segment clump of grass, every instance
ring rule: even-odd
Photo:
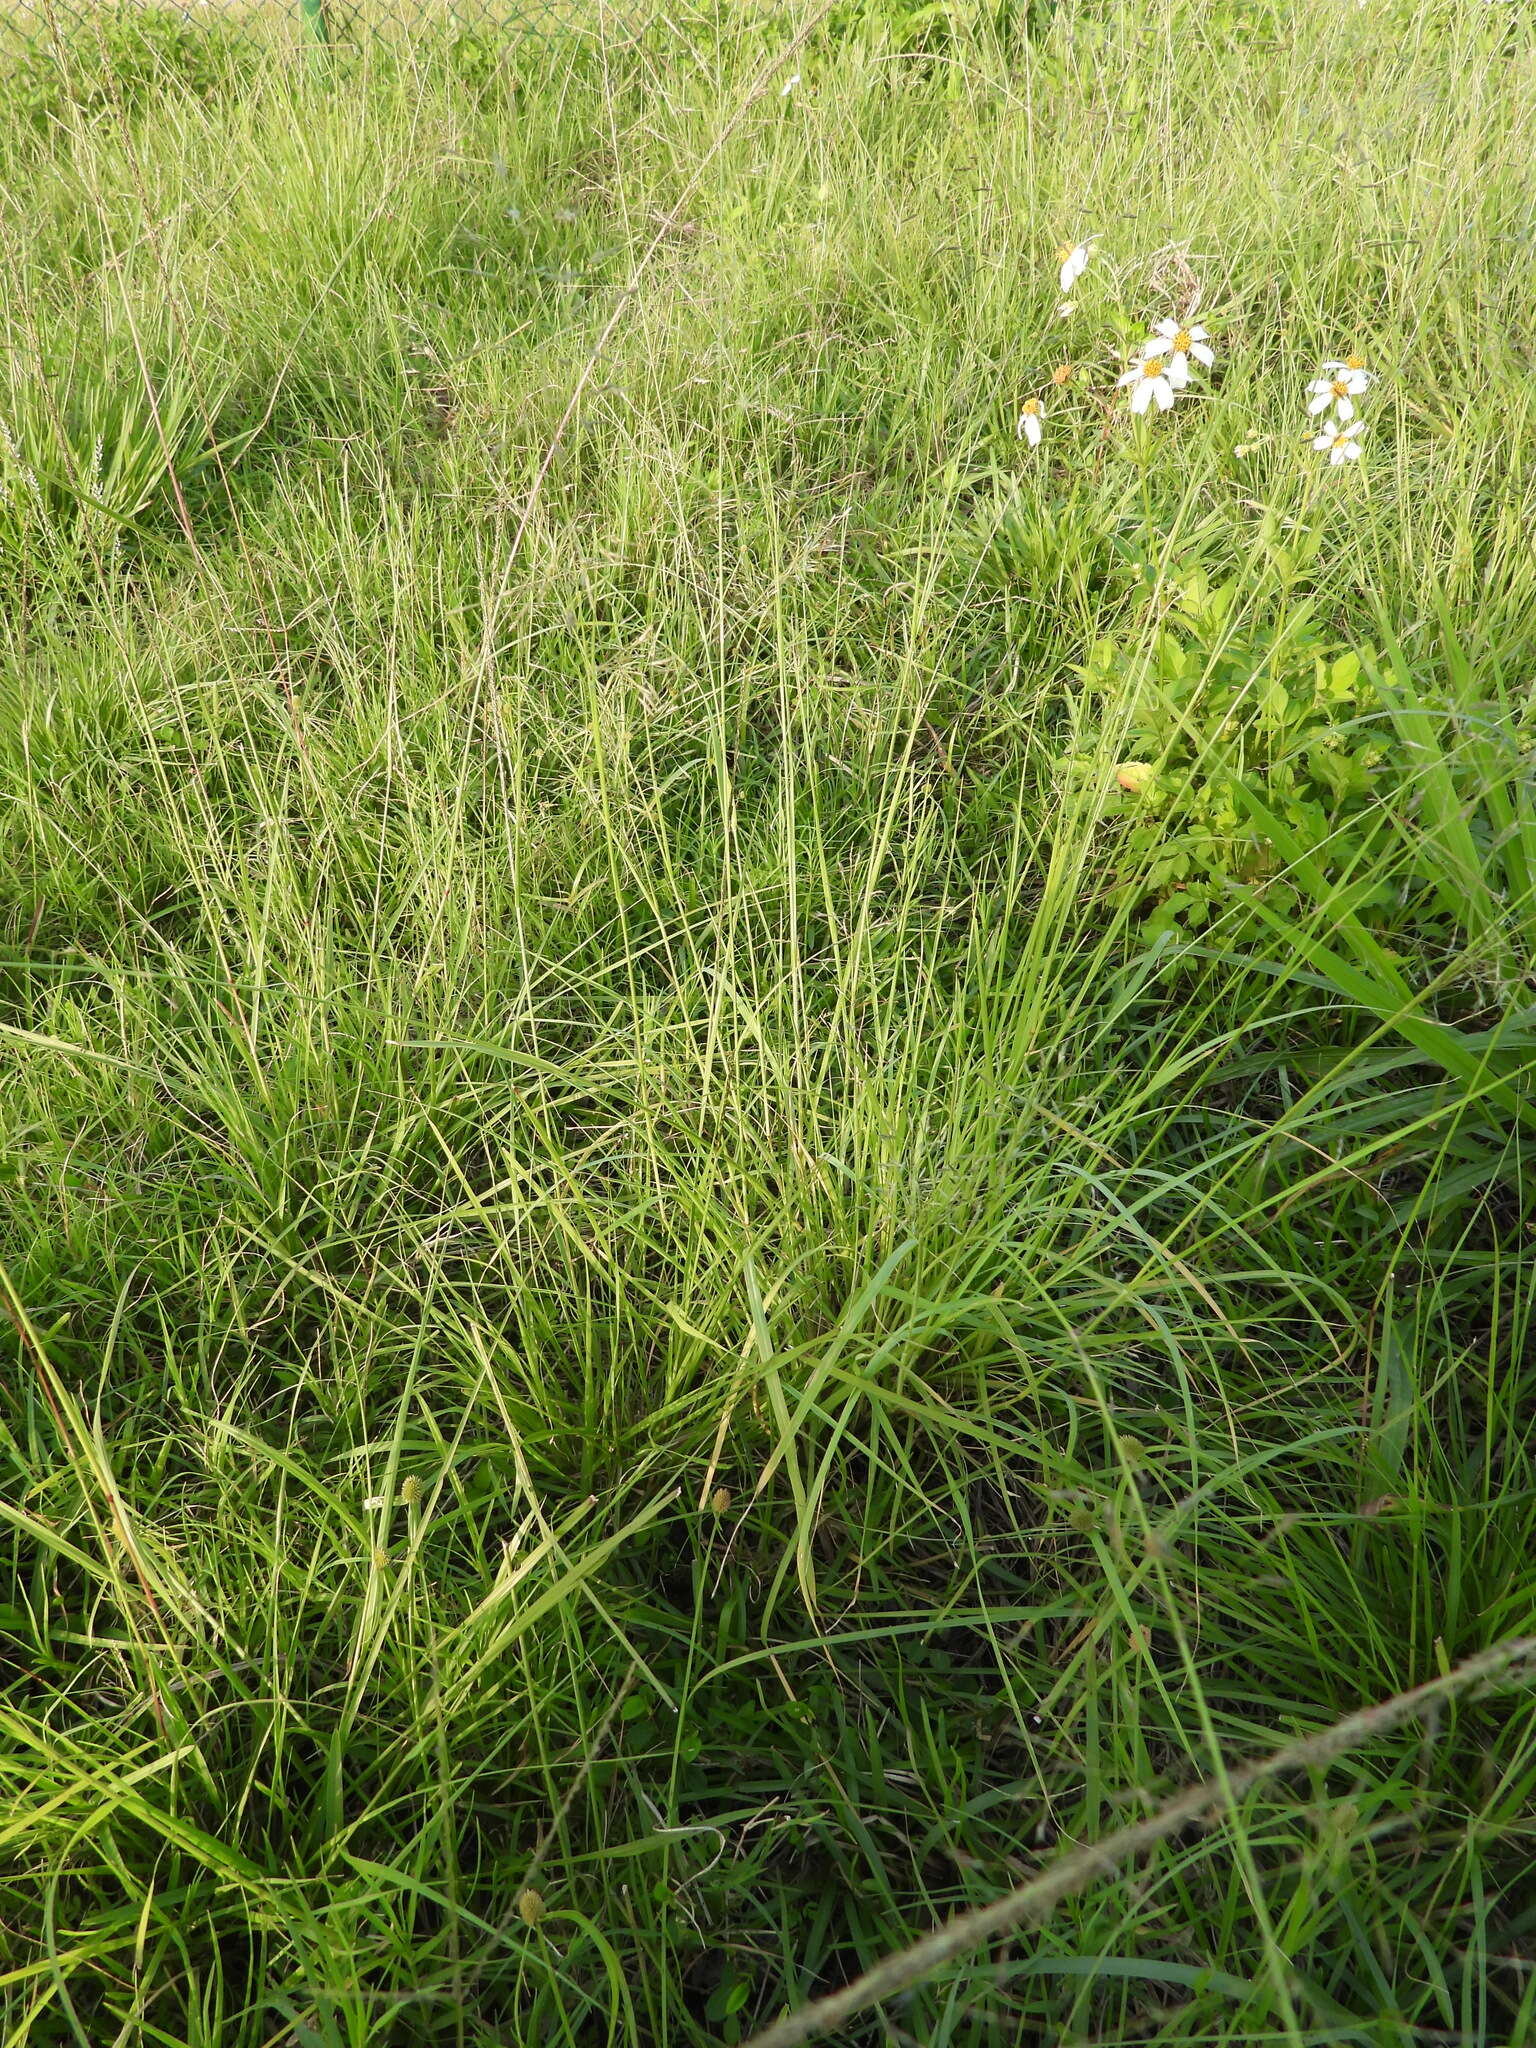
[[[101,577],[129,539],[146,537],[146,517],[163,505],[188,538],[193,535],[187,495],[212,471],[224,477],[249,445],[255,429],[216,440],[223,396],[206,392],[186,359],[184,337],[174,336],[155,362],[138,334],[110,340],[85,360],[77,342],[68,356],[17,353],[0,372],[0,543],[17,594],[58,572],[63,561],[76,556]]]
[[[10,2043],[729,2042],[1191,1779],[1263,1754],[1531,1627],[1530,835],[1520,678],[1532,646],[1524,323],[1530,50],[1482,12],[1101,9],[1006,34],[968,16],[812,33],[792,93],[742,91],[802,23],[689,23],[687,44],[603,37],[538,49],[468,91],[434,55],[257,75],[123,119],[6,137],[14,334],[164,334],[192,451],[267,429],[137,526],[131,570],[33,549],[0,622],[0,1007],[7,1369],[0,1384],[0,2009]],[[954,1960],[846,2036],[853,2041],[1519,2041],[1536,2011],[1526,1948],[1536,1723],[1521,1692],[1466,1698],[1288,1789],[1256,1783],[1227,1819],[1068,1899],[1026,1947]],[[1145,436],[1112,398],[1030,451],[1014,424],[1056,361],[1057,245],[1100,223],[1104,290],[1149,319],[1193,276],[1223,340],[1212,376]],[[1330,810],[1331,716],[1264,750],[1218,729],[1301,699],[1314,652],[1359,658],[1383,752]],[[1305,381],[1346,330],[1383,366],[1367,457],[1320,478],[1302,438]],[[1116,781],[1137,760],[1195,808],[1221,791],[1198,917],[1169,908],[1187,819]],[[1194,660],[1167,691],[1160,650],[1183,630]],[[166,491],[166,433],[141,478]]]
[[[136,116],[173,96],[191,94],[208,100],[237,85],[252,72],[257,52],[237,14],[218,13],[200,20],[181,8],[148,5],[97,13],[82,9],[61,12],[22,5],[6,21],[0,55],[5,59],[7,104],[15,118],[45,134],[57,128]]]

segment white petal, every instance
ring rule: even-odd
[[[1025,437],[1030,446],[1035,447],[1039,446],[1042,436],[1042,426],[1039,416],[1034,414],[1025,415],[1023,426]]]
[[[1337,416],[1341,422],[1348,422],[1354,418],[1355,410],[1351,399],[1347,396],[1338,398],[1336,402]]]
[[[1174,390],[1180,390],[1187,387],[1189,379],[1188,363],[1186,357],[1179,353],[1175,353],[1170,357],[1167,367],[1167,381]]]
[[[1352,441],[1345,444],[1338,452],[1339,458],[1346,461],[1359,460],[1363,451],[1357,442]]]
[[[1169,317],[1156,323],[1154,331],[1157,336],[1171,340],[1178,334],[1179,330],[1176,322]]]
[[[1325,384],[1320,391],[1318,395],[1309,401],[1307,409],[1310,415],[1316,416],[1328,409],[1330,402],[1329,389]]]
[[[1209,339],[1208,331],[1202,325],[1193,325],[1187,331],[1192,341],[1204,341]]]
[[[1198,340],[1194,340],[1189,352],[1196,360],[1208,368],[1214,365],[1214,355],[1210,348]]]
[[[1174,405],[1174,391],[1167,377],[1163,376],[1149,380],[1160,411],[1166,411]]]
[[[1155,382],[1162,381],[1140,378],[1130,400],[1130,408],[1133,414],[1144,414],[1150,406]]]
[[[1325,452],[1333,447],[1334,437],[1331,433],[1325,432],[1317,435],[1313,440],[1312,446],[1315,452]]]
[[[1349,391],[1353,395],[1362,395],[1368,388],[1370,379],[1367,373],[1363,371],[1353,371],[1348,374],[1345,380]]]
[[[1073,312],[1073,302],[1069,300],[1063,300],[1056,308],[1056,319],[1065,320]]]
[[[1125,371],[1117,380],[1117,388],[1124,388],[1137,383],[1141,380],[1142,372],[1139,366],[1133,366]]]

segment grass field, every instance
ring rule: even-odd
[[[305,67],[215,29],[83,30],[17,74],[0,151],[0,1176],[0,2042],[7,2048],[445,2048],[731,2043],[1209,1778],[1218,1810],[843,2026],[849,2044],[1536,2043],[1536,1717],[1523,1653],[1476,1687],[1455,1666],[1536,1630],[1536,42],[1528,9],[1468,0],[909,8],[846,3],[822,15],[669,17],[650,35],[512,44],[449,34]],[[1329,1764],[1222,1793],[1242,1764],[1449,1672],[1433,1708],[1363,1735]],[[1116,378],[1157,320],[1206,326],[1215,363],[1140,418]],[[1308,382],[1357,354],[1360,461],[1314,448]],[[1061,318],[1058,248],[1097,236]]]

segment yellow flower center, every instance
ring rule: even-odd
[[[1059,263],[1064,263],[1074,252],[1074,245],[1067,244],[1060,246],[1057,252],[1057,259]]]
[[[1357,371],[1365,368],[1365,363],[1362,357],[1352,354],[1346,358],[1346,367],[1352,371]]]
[[[1344,446],[1348,443],[1350,436],[1346,433],[1339,433],[1334,438],[1332,444],[1333,448],[1340,448]]]
[[[1039,415],[1041,411],[1040,401],[1036,398],[1030,398],[1024,403],[1023,410],[1026,415]]]
[[[1349,389],[1347,380],[1340,378],[1335,378],[1330,386],[1333,396],[1341,398],[1349,395]]]
[[[1173,347],[1174,351],[1180,353],[1187,352],[1192,343],[1192,337],[1190,331],[1181,329],[1174,338]]]
[[[1147,378],[1156,378],[1163,375],[1165,366],[1163,357],[1153,357],[1143,362],[1143,376]]]

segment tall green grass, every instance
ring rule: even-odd
[[[1226,7],[829,15],[751,106],[747,84],[807,20],[676,19],[650,38],[373,54],[298,76],[243,44],[218,74],[94,72],[85,41],[3,148],[5,494],[0,512],[0,1016],[7,1338],[0,1404],[0,2042],[228,2047],[728,2042],[1188,1781],[1419,1681],[1533,1623],[1532,866],[1532,40],[1503,7]],[[1104,1879],[1027,1940],[953,1966],[844,2037],[868,2042],[1513,2043],[1536,2037],[1535,1719],[1519,1691],[1471,1699]],[[1115,787],[1168,629],[1263,693],[1298,647],[1365,651],[1381,762],[1349,814],[1295,804],[1248,756],[1233,841],[1265,853],[1194,921],[1156,880],[1157,833]],[[1221,354],[1209,386],[1139,437],[1101,401],[1119,337],[1198,294]],[[1381,374],[1359,471],[1315,470],[1301,395],[1318,359],[1357,344]],[[1064,351],[1085,364],[1029,457],[1013,421]],[[1054,322],[1056,244],[1103,233],[1071,321]],[[537,487],[595,337],[656,245]],[[1196,692],[1182,718],[1196,768],[1231,761]]]

